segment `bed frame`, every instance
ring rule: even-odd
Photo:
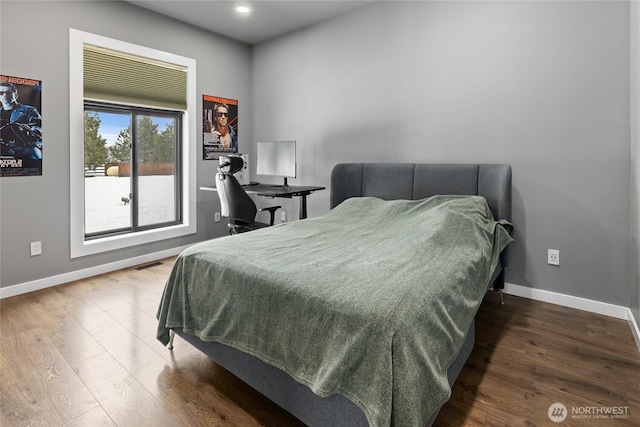
[[[479,195],[485,197],[495,218],[511,221],[511,166],[503,164],[395,164],[373,163],[347,163],[335,165],[331,177],[330,209],[348,198],[355,197],[378,197],[386,200],[401,199],[417,200],[439,194],[460,195]],[[196,337],[185,333],[180,329],[174,329],[175,333],[274,402],[309,426],[347,426],[352,427],[369,426],[365,416],[359,407],[341,395],[337,394],[324,398],[315,395],[307,386],[300,384],[284,372],[248,354],[218,343],[203,342]],[[475,337],[475,324],[471,325],[461,350],[448,372],[448,381],[452,386],[461,371],[473,348]],[[502,290],[504,286],[504,269],[510,260],[506,249],[501,255],[500,262],[487,286],[497,291],[502,302]],[[430,421],[429,426],[436,419],[437,411]],[[169,348],[173,348],[173,332]]]

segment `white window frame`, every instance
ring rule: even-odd
[[[193,59],[73,29],[70,29],[70,170],[70,256],[74,258],[111,251],[188,235],[196,233],[196,184],[197,115],[196,78],[196,61]],[[182,133],[182,202],[183,220],[182,224],[88,240],[85,239],[84,220],[85,209],[84,192],[84,102],[83,75],[83,46],[89,44],[148,58],[184,66],[187,70],[187,110],[184,111]]]

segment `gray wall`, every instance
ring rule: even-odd
[[[517,231],[507,282],[629,307],[630,285],[630,191],[629,2],[381,2],[254,47],[253,64],[254,107],[254,135],[256,139],[294,138],[299,142],[299,184],[329,184],[330,170],[335,163],[354,161],[427,162],[504,162],[513,165],[514,223]],[[328,192],[318,192],[308,199],[311,217],[328,211]],[[548,248],[560,249],[560,267],[546,265]]]
[[[240,149],[251,141],[251,98],[250,85],[251,50],[249,46],[219,37],[125,3],[63,1],[49,2],[16,2],[3,0],[0,4],[1,25],[0,60],[2,74],[43,80],[43,98],[42,103],[44,144],[43,175],[36,177],[5,177],[0,180],[1,220],[0,224],[1,244],[0,284],[4,287],[120,261],[185,245],[225,233],[224,223],[213,224],[212,215],[219,205],[216,193],[198,191],[198,233],[191,236],[78,259],[70,260],[69,215],[69,27],[197,59],[198,123],[202,113],[202,93],[239,99]],[[214,162],[198,160],[198,185],[213,184]],[[31,258],[29,252],[29,241],[42,241],[43,255]],[[196,142],[201,154],[201,142]],[[200,130],[197,137],[201,141],[202,135]]]

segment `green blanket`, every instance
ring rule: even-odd
[[[484,198],[476,196],[436,196],[428,199],[387,201],[374,198],[355,198],[347,200],[322,217],[289,223],[235,236],[229,236],[198,244],[184,251],[177,260],[166,286],[158,313],[158,340],[167,345],[170,328],[179,327],[205,341],[219,342],[243,351],[285,371],[323,398],[339,392],[363,409],[371,426],[424,426],[431,416],[451,395],[446,373],[460,348],[486,290],[500,253],[511,240],[512,226],[505,221],[494,221]]]

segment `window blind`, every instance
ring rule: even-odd
[[[114,102],[124,104],[183,110],[187,109],[187,71],[186,67],[85,44],[83,49],[84,65],[84,98],[88,99]]]

